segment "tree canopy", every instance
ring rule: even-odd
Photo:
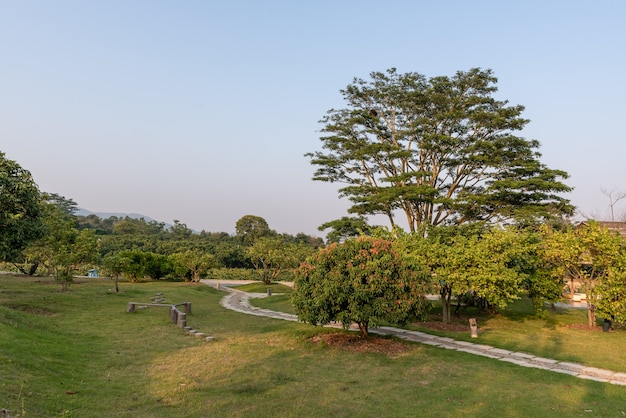
[[[454,296],[458,302],[466,296],[481,302],[491,309],[505,308],[507,304],[518,298],[522,291],[523,281],[526,275],[522,273],[519,259],[528,252],[529,246],[524,240],[522,235],[511,229],[504,229],[497,227],[483,228],[478,224],[432,228],[426,238],[417,233],[401,234],[398,238],[398,245],[420,265],[428,270],[436,283],[441,298],[443,323],[451,323],[451,304]]]
[[[428,304],[424,296],[428,290],[430,276],[395,250],[391,241],[380,238],[361,236],[363,237],[349,239],[340,244],[333,243],[317,252],[303,263],[297,272],[292,300],[299,319],[310,324],[327,324],[332,321],[340,321],[345,328],[357,323],[362,335],[367,337],[369,326],[377,326],[383,322],[402,324],[412,318],[423,316]]]
[[[16,162],[6,158],[4,153],[0,151],[0,261],[13,261],[20,256],[22,250],[31,242],[37,239],[43,234],[42,211],[42,196],[29,171],[24,169]]]
[[[272,233],[266,220],[260,216],[250,215],[245,215],[236,222],[236,234],[244,244],[249,245],[253,244],[256,239],[267,236],[272,235]]]
[[[563,231],[556,231],[546,227],[543,230],[542,249],[544,258],[551,264],[551,272],[555,277],[571,281],[578,281],[581,287],[580,291],[585,293],[587,306],[588,328],[593,328],[596,324],[596,307],[607,319],[614,315],[621,319],[626,318],[625,306],[624,279],[626,272],[623,236],[602,227],[598,222],[590,221],[580,225],[575,229],[570,229]],[[570,292],[577,290],[572,287]]]
[[[325,135],[321,137],[323,151],[308,153],[312,164],[317,167],[313,180],[344,183],[339,195],[351,199],[350,213],[361,215],[386,215],[392,227],[396,225],[396,213],[403,213],[411,232],[424,225],[457,224],[478,220],[491,221],[527,221],[573,213],[573,206],[558,194],[572,190],[560,180],[568,178],[567,172],[548,168],[540,162],[539,142],[514,135],[529,122],[521,116],[524,107],[494,98],[497,79],[490,70],[476,68],[457,72],[453,77],[441,76],[430,78],[415,72],[400,74],[393,68],[384,72],[372,72],[370,80],[356,79],[341,92],[348,106],[342,109],[331,109],[321,121]]]

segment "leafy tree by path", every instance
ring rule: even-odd
[[[542,229],[543,239],[542,251],[546,261],[552,265],[552,273],[557,279],[566,280],[576,280],[580,282],[586,297],[588,326],[591,328],[596,326],[596,308],[601,307],[602,313],[608,316],[616,315],[621,317],[624,313],[622,309],[626,295],[621,293],[625,287],[623,283],[626,271],[624,267],[624,240],[617,234],[600,226],[598,222],[590,221],[575,228],[563,231],[557,231],[547,228]],[[606,298],[602,293],[606,291]]]
[[[393,228],[396,224],[395,214],[404,214],[410,232],[421,230],[419,226],[458,224],[480,220],[499,222],[522,221],[526,223],[573,212],[573,206],[559,194],[572,190],[560,180],[567,178],[567,172],[548,168],[540,162],[539,142],[514,135],[529,122],[522,117],[523,106],[513,106],[494,97],[497,80],[491,70],[473,69],[458,72],[452,77],[443,76],[428,78],[418,73],[400,74],[393,68],[384,72],[372,72],[369,80],[356,79],[341,92],[348,105],[342,109],[331,109],[321,121],[326,136],[321,137],[323,151],[308,153],[312,164],[317,167],[313,180],[342,183],[340,195],[353,203],[348,212],[359,215],[385,215]]]
[[[523,250],[518,252],[512,256],[511,265],[516,267],[522,276],[522,289],[530,299],[536,312],[541,316],[545,315],[546,311],[546,303],[553,304],[563,299],[563,278],[554,276],[551,271],[551,265],[543,258],[541,249],[542,243],[540,234],[536,231],[523,229],[517,231],[519,240],[519,244]]]
[[[186,278],[189,277],[192,282],[199,282],[202,274],[206,274],[206,271],[217,266],[218,262],[216,258],[211,254],[202,252],[198,250],[187,250],[187,251],[176,253],[171,256],[177,266],[177,272],[182,276]]]
[[[626,254],[622,254],[615,261],[605,279],[598,284],[597,293],[601,296],[597,301],[597,314],[608,320],[612,320],[621,323],[626,323]]]
[[[312,247],[301,243],[297,244],[292,242],[288,242],[284,238],[278,237],[262,237],[257,239],[254,244],[247,248],[247,254],[257,273],[265,284],[269,285],[279,277],[282,272],[291,269],[296,269],[301,262],[314,251]]]
[[[429,276],[417,266],[411,263],[394,249],[392,242],[381,238],[363,237],[349,239],[342,243],[332,243],[307,259],[297,271],[292,300],[299,320],[315,325],[339,321],[347,328],[354,323],[358,324],[362,335],[367,337],[369,327],[379,325],[384,322],[401,324],[410,319],[422,316],[428,304],[424,297],[427,291]]]
[[[451,310],[453,298],[459,299],[470,294],[476,299],[483,301],[489,307],[502,309],[513,300],[518,299],[521,291],[524,277],[515,259],[521,257],[527,250],[524,242],[514,230],[497,228],[480,229],[480,225],[465,225],[433,228],[426,238],[421,233],[399,234],[397,246],[416,260],[414,261],[428,269],[440,293],[442,306],[442,322],[447,323],[451,322]]]
[[[12,262],[20,258],[21,252],[31,242],[42,236],[43,232],[41,194],[29,171],[24,169],[16,162],[7,158],[4,153],[0,151],[0,260]]]

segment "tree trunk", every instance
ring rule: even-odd
[[[452,287],[445,284],[441,286],[440,292],[442,308],[442,322],[447,324],[451,322],[451,305]]]
[[[360,330],[361,336],[365,338],[368,337],[368,323],[366,322],[362,323],[358,323],[359,328]]]
[[[588,300],[587,301],[587,305],[588,323],[588,327],[590,328],[594,328],[596,324],[596,316],[595,312],[596,306]]]
[[[39,263],[33,263],[30,268],[28,274],[30,276],[36,275],[34,274],[36,273]]]

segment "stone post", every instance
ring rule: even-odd
[[[177,327],[180,328],[184,328],[186,325],[186,313],[180,313],[178,314],[177,323]]]
[[[470,318],[469,321],[470,328],[471,338],[478,338],[478,329],[477,325],[476,318]]]

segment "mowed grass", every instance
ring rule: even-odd
[[[237,286],[232,286],[235,288],[242,291],[250,293],[267,293],[270,288],[272,293],[273,294],[290,294],[293,290],[293,288],[285,285],[278,282],[273,282],[268,285],[261,282],[255,282]]]
[[[601,332],[601,319],[598,319],[598,325],[593,331],[586,328],[587,318],[585,309],[568,309],[560,307],[553,310],[549,309],[543,318],[535,316],[530,300],[522,299],[512,304],[509,308],[498,314],[490,315],[479,312],[474,308],[467,308],[460,311],[463,319],[455,318],[457,322],[465,321],[468,330],[461,332],[434,330],[418,322],[409,324],[404,328],[421,331],[475,343],[483,344],[514,351],[519,351],[542,357],[553,358],[562,361],[581,363],[591,366],[626,373],[626,357],[623,352],[626,347],[626,328],[622,325],[616,325],[617,332]],[[291,303],[290,295],[277,295],[269,297],[249,299],[251,304],[258,307],[295,314],[294,308]],[[476,317],[479,325],[479,339],[471,339],[467,316]],[[433,317],[437,317],[441,309],[439,303],[435,301],[431,311]]]
[[[224,293],[200,284],[153,282],[135,284],[121,283],[121,293],[111,292],[112,282],[105,279],[82,279],[62,293],[53,280],[2,275],[0,281],[0,406],[25,417],[327,417],[458,416],[462,414],[517,417],[588,416],[623,416],[626,412],[626,388],[518,366],[464,353],[407,343],[403,352],[392,354],[362,353],[311,342],[310,338],[318,333],[338,331],[291,322],[247,315],[226,310],[218,304]],[[189,336],[169,322],[166,309],[153,307],[130,314],[125,312],[128,301],[147,302],[158,292],[163,292],[168,303],[192,301],[192,312],[188,317],[189,326],[216,338],[211,341]]]

